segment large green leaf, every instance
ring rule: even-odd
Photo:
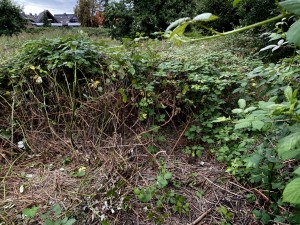
[[[297,21],[293,24],[292,25],[289,29],[287,33],[287,40],[292,43],[293,43],[297,46],[300,47],[300,20]],[[299,9],[300,11],[300,6]]]
[[[300,156],[300,149],[296,149],[288,151],[281,153],[283,154],[280,154],[281,159],[286,160],[293,159],[297,157],[299,154]]]
[[[189,22],[185,22],[179,26],[177,28],[176,27],[172,33],[171,33],[169,38],[171,39],[175,37],[176,36],[183,36],[183,32],[184,34],[186,27],[190,24]]]
[[[280,140],[277,146],[278,153],[280,157],[284,160],[286,160],[294,158],[298,155],[300,154],[300,132],[298,131],[299,132],[294,132],[289,135],[285,137]]]
[[[253,121],[246,119],[242,119],[236,122],[238,123],[235,125],[235,129],[240,129],[247,128],[251,127],[251,122]]]
[[[288,85],[284,92],[284,94],[286,98],[289,102],[291,102],[293,98],[293,91],[291,87],[289,86]]]
[[[184,22],[190,19],[189,17],[184,17],[186,18],[181,18],[173,22],[167,27],[166,32],[180,25]]]
[[[300,167],[298,167],[293,173],[298,174],[296,175],[300,175]]]
[[[239,107],[242,109],[244,109],[246,106],[246,101],[243,99],[239,99],[238,102]]]
[[[257,130],[261,130],[263,127],[265,123],[262,121],[258,120],[254,120],[252,123],[252,125],[253,129]]]
[[[233,3],[233,7],[234,7],[242,0],[234,0]]]
[[[284,190],[283,195],[283,200],[284,202],[288,202],[294,204],[300,204],[300,178],[297,178],[288,183]]]
[[[300,0],[287,0],[279,3],[280,5],[281,6],[289,12],[293,13],[297,15],[300,15]]]

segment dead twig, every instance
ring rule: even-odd
[[[266,202],[273,203],[273,201],[272,201],[264,194],[259,190],[255,188],[252,189],[263,198]],[[284,207],[280,206],[278,206],[281,210],[286,211],[286,209]]]
[[[188,126],[190,123],[191,118],[190,116],[186,125],[180,135],[173,147],[170,153],[170,155],[172,155],[174,151],[178,144],[185,132],[188,127]]]
[[[201,220],[205,218],[212,210],[212,208],[209,209],[196,219],[196,220],[189,224],[187,225],[195,225],[199,223],[200,221],[201,223]]]
[[[203,175],[199,173],[197,173],[201,176],[207,181],[213,185],[219,188],[220,189],[225,191],[231,194],[242,198],[243,196],[240,195],[232,192],[216,184],[212,181]]]

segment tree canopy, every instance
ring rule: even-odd
[[[4,35],[9,36],[20,33],[25,27],[26,24],[26,20],[21,16],[22,10],[20,6],[16,5],[10,0],[0,0],[0,36]]]
[[[114,37],[122,37],[127,36],[134,37],[138,34],[143,34],[148,35],[154,32],[163,31],[167,28],[169,24],[179,18],[188,17],[193,17],[199,14],[207,12],[217,15],[220,19],[207,24],[220,32],[231,30],[236,26],[252,24],[272,17],[277,14],[278,8],[274,1],[275,0],[242,0],[237,6],[233,7],[233,1],[227,0],[188,0],[184,1],[178,0],[121,0],[118,2],[107,2],[109,3],[107,7],[105,7],[105,25],[111,29],[112,35]]]
[[[178,0],[154,0],[150,1],[146,0],[122,0],[118,2],[113,2],[108,5],[105,9],[105,22],[106,26],[111,28],[113,36],[124,36],[124,34],[134,37],[138,33],[143,33],[147,35],[157,31],[163,31],[168,25],[170,23],[176,19],[182,17],[195,15],[196,0],[188,0],[184,1]]]
[[[108,0],[78,0],[74,10],[75,13],[78,18],[78,19],[81,24],[81,26],[88,27],[98,26],[99,25],[97,21],[96,14],[97,11],[102,11],[104,6],[108,4]]]

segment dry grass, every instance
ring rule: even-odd
[[[24,208],[35,206],[40,206],[40,212],[45,211],[50,208],[53,204],[58,203],[69,213],[78,220],[76,224],[100,224],[102,214],[106,215],[113,224],[154,224],[154,221],[147,218],[147,214],[151,207],[155,208],[155,202],[145,203],[140,202],[133,193],[134,188],[138,187],[142,188],[154,184],[159,170],[156,163],[161,159],[165,161],[167,170],[173,173],[172,180],[164,191],[173,190],[178,194],[182,195],[190,205],[190,211],[188,215],[174,213],[170,204],[164,204],[162,214],[167,214],[164,224],[220,224],[225,221],[223,217],[218,211],[219,206],[225,206],[233,215],[232,224],[254,224],[251,212],[255,205],[250,205],[245,196],[253,191],[247,189],[240,185],[235,179],[224,172],[224,168],[207,152],[199,159],[191,158],[181,152],[183,140],[177,141],[180,136],[165,129],[168,141],[161,146],[159,153],[152,155],[146,150],[149,143],[132,133],[115,133],[115,135],[104,135],[101,144],[89,139],[81,141],[81,146],[75,149],[71,147],[70,142],[61,134],[59,138],[45,132],[33,131],[27,132],[27,139],[32,149],[18,158],[5,156],[5,152],[0,152],[4,159],[0,174],[2,181],[0,190],[2,195],[0,203],[1,207],[1,219],[6,224],[22,224],[21,213]],[[86,175],[81,177],[72,176],[82,166],[86,167]],[[41,220],[37,217],[29,224],[40,224]],[[174,154],[170,154],[175,144],[177,145]],[[24,192],[20,193],[21,184],[25,187]],[[148,206],[148,212],[144,208]],[[70,164],[66,163],[69,158]],[[104,207],[107,203],[108,207]]]
[[[57,202],[64,210],[64,214],[77,219],[76,224],[101,224],[101,218],[104,214],[111,224],[154,224],[159,219],[164,218],[163,224],[173,225],[190,224],[226,224],[226,219],[218,211],[222,205],[233,214],[231,224],[256,224],[251,211],[261,203],[262,195],[241,185],[231,176],[224,172],[225,168],[206,149],[201,158],[194,158],[182,153],[182,149],[186,146],[187,142],[183,134],[189,123],[188,119],[180,125],[176,124],[175,107],[170,103],[170,110],[165,123],[161,125],[160,133],[166,137],[166,141],[157,143],[154,139],[154,135],[150,127],[150,122],[139,122],[137,109],[134,102],[124,104],[117,88],[111,89],[104,94],[95,96],[92,92],[90,100],[76,100],[76,120],[72,124],[72,97],[63,95],[50,89],[51,97],[47,106],[43,107],[44,96],[20,95],[15,107],[0,99],[0,121],[2,129],[10,129],[12,117],[17,123],[14,128],[13,139],[7,139],[0,135],[0,225],[26,224],[22,216],[22,210],[34,206],[40,206],[38,216],[31,220],[28,224],[42,224],[40,215],[48,210]],[[161,160],[165,163],[167,171],[172,172],[172,179],[164,189],[159,190],[160,195],[173,191],[177,194],[183,196],[189,205],[190,210],[188,214],[174,212],[172,204],[164,202],[160,210],[156,211],[156,199],[146,203],[141,202],[134,194],[134,188],[142,189],[155,184],[157,176],[161,170]],[[20,150],[16,144],[20,139],[27,143],[26,150]],[[248,202],[246,198],[247,194],[257,195],[256,202],[252,204]],[[147,149],[153,145],[157,147],[158,152],[154,154]],[[85,173],[81,176],[76,176],[77,171],[84,168]],[[154,211],[154,218],[149,220],[148,213]],[[143,134],[150,134],[150,138],[145,138]],[[24,186],[24,190],[19,189]]]

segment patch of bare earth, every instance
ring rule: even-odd
[[[31,151],[12,156],[4,153],[10,150],[1,149],[1,180],[0,221],[4,224],[25,224],[22,215],[22,209],[34,206],[39,206],[39,215],[50,209],[53,204],[59,204],[63,209],[64,214],[76,219],[76,224],[101,224],[105,219],[112,224],[153,224],[161,222],[163,224],[223,224],[227,223],[236,224],[256,224],[251,213],[257,203],[252,204],[247,201],[246,195],[257,193],[242,186],[231,176],[224,172],[225,168],[206,151],[202,157],[196,159],[183,154],[177,135],[169,134],[167,140],[156,154],[150,154],[147,150],[147,142],[138,136],[133,136],[124,140],[120,135],[116,134],[111,137],[107,137],[98,145],[91,141],[83,143],[77,142],[76,148],[71,147],[70,143],[63,138],[59,138],[37,132],[32,132],[28,134],[28,141],[31,145]],[[150,202],[141,202],[134,193],[135,188],[143,189],[155,184],[161,169],[161,159],[166,164],[166,170],[172,173],[172,177],[166,187],[158,190],[160,194],[154,196]],[[174,212],[174,205],[167,201],[163,202],[160,208],[156,206],[158,196],[172,191],[177,195],[183,196],[189,207],[189,213]],[[37,216],[27,224],[42,224],[41,218]],[[229,219],[220,212],[220,208],[225,208],[231,215]],[[84,170],[84,174],[78,174],[79,169]],[[261,195],[257,195],[257,199],[261,199]]]

